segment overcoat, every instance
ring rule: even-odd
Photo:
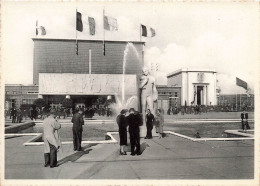
[[[163,132],[164,118],[162,114],[158,115],[156,115],[155,120],[157,124],[156,128],[157,127],[158,128],[158,132],[160,133],[164,133]]]
[[[56,148],[61,147],[61,143],[60,138],[58,132],[58,131],[61,127],[61,124],[55,119],[51,116],[50,116],[44,120],[43,123],[43,129],[44,147],[44,153],[50,153],[50,148],[49,143],[55,146]]]

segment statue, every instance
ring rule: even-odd
[[[145,124],[145,120],[146,110],[149,109],[154,116],[154,107],[153,102],[157,100],[158,96],[158,93],[156,89],[155,82],[155,78],[149,74],[149,71],[147,67],[143,67],[142,72],[143,70],[143,74],[140,79],[140,87],[139,87],[141,90],[141,101],[143,120]]]

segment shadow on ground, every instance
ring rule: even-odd
[[[149,145],[145,142],[140,145],[141,153],[141,155],[148,146],[149,148]],[[125,152],[131,152],[131,144],[130,143],[124,148]]]
[[[83,147],[82,146],[82,150],[70,155],[65,157],[62,159],[58,161],[58,165],[61,165],[70,161],[70,162],[74,162],[84,155],[87,154],[89,154],[90,151],[92,151],[92,149],[87,149],[93,146],[95,146],[98,144],[89,144],[87,145]]]

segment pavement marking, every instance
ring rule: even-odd
[[[185,135],[170,131],[164,131],[164,133],[166,133],[178,136],[183,138],[188,139],[192,141],[234,141],[249,140],[254,140],[254,137],[250,137],[242,138],[244,137],[236,138],[193,138]]]
[[[41,138],[42,138],[43,134],[41,133],[28,133],[20,134],[14,133],[16,134],[5,134],[5,136],[36,136],[23,143],[24,146],[39,146],[44,144],[44,142],[34,142],[37,140]],[[107,132],[106,135],[107,135],[111,138],[110,140],[90,141],[82,141],[82,144],[109,144],[118,143],[118,141],[114,138],[112,134],[118,134],[118,132]],[[63,141],[62,144],[73,144],[73,141]]]

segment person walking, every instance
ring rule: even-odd
[[[73,133],[73,137],[74,151],[79,151],[83,149],[81,149],[82,133],[83,129],[82,125],[84,125],[83,112],[80,108],[73,116],[71,122],[73,123],[73,127],[72,129]]]
[[[164,119],[163,114],[162,114],[160,109],[157,109],[156,113],[155,122],[156,120],[156,125],[157,129],[156,130],[158,134],[159,132],[159,138],[160,138],[164,137],[161,135],[163,135],[163,131]]]
[[[127,121],[127,123],[129,126],[129,131],[131,147],[131,154],[132,156],[137,155],[141,155],[140,142],[140,131],[139,127],[142,123],[142,118],[139,113],[136,113],[134,108],[130,108],[129,111],[130,114],[126,117]]]
[[[146,120],[147,133],[145,139],[150,139],[154,138],[152,136],[153,123],[155,119],[153,114],[151,113],[150,109],[147,109]]]
[[[57,152],[58,150],[61,146],[60,137],[59,139],[58,131],[61,127],[61,124],[56,120],[56,116],[54,112],[50,112],[49,116],[43,121],[43,127],[44,145],[44,151],[45,167],[50,166],[50,168],[57,167]]]
[[[127,144],[127,127],[126,116],[125,118],[127,111],[126,109],[123,109],[117,117],[116,119],[119,129],[120,145],[120,155],[127,155],[125,151],[124,152],[124,148]]]

